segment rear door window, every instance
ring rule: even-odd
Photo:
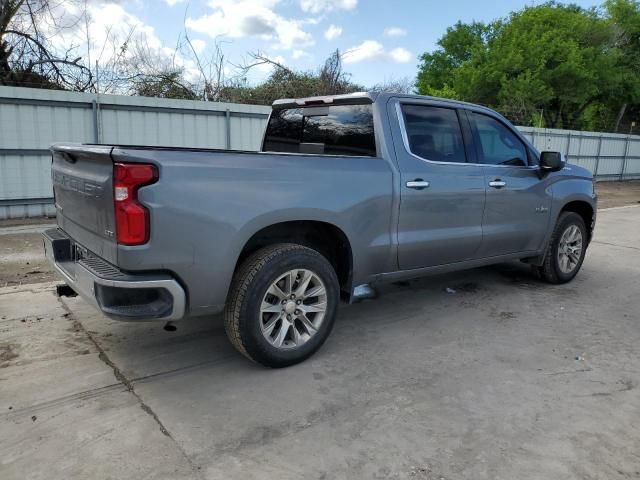
[[[376,149],[372,105],[342,105],[273,110],[267,128],[263,147],[263,151],[270,152],[305,153],[351,156],[376,156]]]
[[[402,110],[410,151],[415,155],[424,159],[432,161],[456,163],[466,163],[466,156],[462,133],[457,113],[454,109],[422,105],[402,105]]]

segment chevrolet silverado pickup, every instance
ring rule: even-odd
[[[266,366],[283,367],[305,360],[321,346],[331,332],[340,300],[349,302],[370,295],[376,284],[514,260],[528,262],[539,277],[554,284],[571,281],[580,269],[595,226],[596,204],[592,173],[578,166],[566,165],[560,152],[538,152],[502,115],[481,106],[438,98],[384,93],[361,93],[275,101],[259,152],[144,146],[57,144],[52,146],[52,172],[58,228],[44,232],[45,253],[70,287],[109,317],[126,321],[174,320],[223,312],[227,336],[240,353]]]

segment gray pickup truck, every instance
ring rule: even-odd
[[[576,166],[566,166],[559,152],[539,152],[499,114],[481,106],[436,98],[382,93],[354,94],[275,101],[260,152],[138,146],[57,144],[52,147],[52,171],[58,228],[44,232],[46,254],[70,287],[109,317],[132,321],[162,320],[171,322],[189,316],[209,315],[224,311],[225,325],[230,340],[244,356],[270,367],[282,367],[302,361],[314,353],[330,335],[340,299],[349,302],[368,296],[379,283],[515,260],[526,261],[541,278],[552,283],[570,282],[580,269],[595,225],[596,199],[591,172]]]

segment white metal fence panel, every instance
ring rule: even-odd
[[[267,123],[261,118],[253,116],[231,116],[230,121],[231,128],[229,129],[230,135],[229,139],[231,148],[241,150],[256,150],[260,149],[264,131]]]
[[[49,145],[56,142],[102,143],[253,150],[259,149],[266,120],[271,107],[220,103],[119,96],[8,87],[0,87],[0,219],[53,214]]]
[[[573,131],[550,129],[543,129],[528,127],[519,127],[520,131],[540,150],[549,150],[562,152],[570,163],[582,166],[590,170],[600,180],[618,180],[640,178],[640,136],[605,133]]]

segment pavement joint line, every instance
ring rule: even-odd
[[[98,356],[100,360],[112,369],[115,377],[138,401],[142,410],[147,414],[151,416],[158,425],[161,432],[171,440],[190,466],[194,474],[201,478],[204,478],[200,468],[195,464],[182,447],[171,434],[151,407],[147,405],[136,391],[132,382],[128,379],[108,356],[104,350],[98,343],[93,336],[76,317],[72,310],[63,302],[57,297],[58,302],[62,305],[62,308],[69,314],[68,318],[85,334],[98,351]]]
[[[614,243],[605,242],[594,240],[591,242],[594,243],[605,245],[618,247],[623,248],[631,249],[640,251],[640,248],[638,247],[629,246],[616,244]]]
[[[130,382],[131,384],[146,383],[156,379],[170,376],[174,374],[186,372],[208,366],[224,364],[237,359],[237,355],[233,353],[214,360],[210,360],[191,365],[169,370],[134,378]]]
[[[78,400],[86,400],[100,396],[122,388],[123,388],[123,384],[119,382],[108,385],[60,397],[44,402],[11,410],[11,411],[6,414],[8,418],[11,418],[26,413],[32,413],[59,406]]]
[[[640,208],[640,205],[634,205],[626,205],[614,207],[600,208],[598,210],[599,212],[617,210],[627,209],[634,208]]]
[[[21,414],[27,412],[35,412],[52,407],[58,406],[68,402],[81,399],[83,400],[93,398],[105,394],[122,387],[127,391],[131,391],[130,387],[119,380],[118,382],[104,386],[60,397],[44,402],[35,404],[12,410],[7,414],[9,417]],[[196,369],[210,365],[223,364],[230,360],[234,359],[236,355],[229,355],[219,359],[203,362],[197,364],[136,378],[129,381],[132,384],[143,383],[174,374]],[[100,359],[104,362],[104,358]],[[86,331],[82,329],[83,333]]]
[[[585,373],[593,371],[594,370],[590,367],[587,368],[567,371],[549,372],[545,373],[545,375],[550,376],[567,375],[581,373]]]

